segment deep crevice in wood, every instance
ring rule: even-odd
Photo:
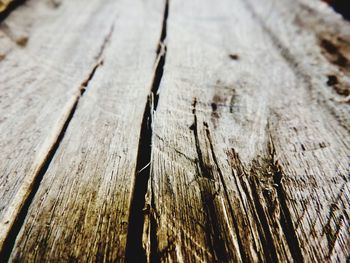
[[[88,75],[88,77],[82,83],[80,87],[79,94],[76,98],[74,103],[70,110],[68,115],[55,141],[48,152],[45,158],[38,169],[38,171],[33,180],[29,189],[29,194],[25,197],[22,205],[9,231],[9,233],[4,241],[4,245],[1,249],[0,254],[0,259],[4,262],[8,262],[15,245],[16,239],[25,221],[30,206],[40,186],[41,182],[51,163],[64,137],[70,123],[75,113],[80,100],[84,94],[90,82],[93,78],[98,68],[104,64],[102,60],[96,64]],[[107,44],[105,39],[102,45],[102,48],[99,53],[99,57],[101,57]],[[108,40],[110,39],[111,30]]]
[[[218,160],[216,156],[215,152],[210,133],[209,129],[207,124],[205,123],[207,139],[208,139],[211,153],[214,162],[217,168],[221,183],[222,183],[226,200],[228,200],[230,215],[231,215],[234,226],[235,231],[237,236],[237,240],[239,248],[241,259],[243,263],[248,262],[247,256],[244,247],[244,245],[242,244],[242,240],[240,236],[239,228],[237,223],[237,219],[235,217],[234,209],[233,209],[231,204],[229,201],[230,199],[226,184],[224,178],[223,174],[219,166]]]
[[[158,226],[157,221],[154,215],[154,213],[151,213],[150,218],[150,262],[158,263],[161,262],[161,256],[158,250],[157,230]],[[151,206],[154,207],[154,204]],[[154,197],[152,194],[152,198]]]
[[[152,128],[153,122],[153,114],[157,109],[159,98],[159,87],[163,75],[166,58],[166,47],[165,42],[167,30],[167,22],[169,6],[169,0],[166,0],[165,4],[164,15],[162,23],[162,29],[159,44],[157,50],[156,67],[150,93],[145,108],[141,127],[137,157],[135,179],[133,191],[131,199],[128,226],[128,230],[126,248],[126,254],[125,258],[126,262],[147,262],[147,257],[142,244],[142,240],[144,224],[144,216],[145,198],[151,173],[152,147],[153,132]],[[150,255],[152,262],[160,262],[160,256],[158,252],[158,247],[156,233],[157,223],[156,225],[156,220],[151,214],[150,227],[150,232],[151,236],[150,245]]]
[[[281,211],[280,223],[286,239],[289,248],[293,258],[297,262],[304,262],[303,256],[299,242],[297,236],[293,223],[289,209],[287,203],[287,199],[285,191],[282,182],[283,172],[275,157],[276,155],[275,148],[271,137],[268,146],[270,152],[271,158],[271,166],[273,170],[273,180],[277,193],[278,201]]]
[[[230,155],[233,162],[232,166],[239,171],[238,174],[244,174],[247,179],[248,177],[248,183],[251,189],[251,195],[241,176],[238,176],[241,185],[250,203],[255,207],[253,215],[256,222],[259,222],[258,229],[259,238],[264,252],[263,254],[267,262],[275,262],[279,260],[279,257],[277,253],[279,250],[274,242],[276,233],[271,228],[272,225],[269,219],[269,216],[274,216],[273,211],[266,212],[263,206],[268,205],[268,201],[264,199],[262,203],[260,195],[261,193],[260,179],[256,176],[259,174],[263,175],[267,172],[271,171],[272,173],[273,184],[277,193],[277,203],[281,212],[278,220],[289,250],[294,261],[297,262],[303,262],[304,260],[298,239],[295,230],[289,209],[287,203],[287,197],[282,185],[282,169],[275,158],[275,151],[271,138],[268,144],[269,157],[261,162],[268,166],[264,169],[256,159],[257,166],[251,169],[252,174],[246,171],[244,165],[236,152],[232,148],[232,152]],[[233,176],[237,176],[234,172]]]
[[[275,172],[274,181],[277,186],[276,187],[278,198],[281,210],[281,214],[280,223],[285,235],[289,248],[294,260],[297,262],[304,262],[303,258],[302,253],[298,239],[295,230],[289,209],[286,201],[286,197],[285,192],[281,183],[282,174],[279,170]]]
[[[195,97],[192,104],[192,112],[194,121],[190,128],[193,132],[197,154],[196,164],[197,168],[197,176],[204,178],[206,180],[198,180],[200,190],[201,200],[206,216],[205,226],[204,230],[206,235],[207,243],[208,247],[213,255],[215,261],[224,262],[228,261],[230,257],[226,248],[226,243],[222,234],[223,234],[218,223],[219,221],[217,207],[214,200],[217,194],[213,185],[215,181],[214,175],[211,167],[206,164],[200,145],[198,130],[198,125],[196,109],[197,104],[197,100]]]
[[[196,108],[197,104],[197,100],[195,97],[192,104],[193,123],[190,128],[193,132],[197,154],[196,165],[197,163],[197,173],[202,177],[208,179],[200,183],[202,203],[207,215],[206,229],[205,230],[207,236],[207,240],[211,242],[208,245],[217,260],[224,262],[229,260],[230,256],[227,249],[225,249],[225,242],[222,236],[222,232],[217,225],[218,220],[217,217],[216,205],[214,199],[217,193],[213,192],[214,187],[210,184],[217,179],[215,179],[212,167],[205,162],[200,145],[198,129],[198,124]],[[220,182],[223,185],[225,198],[229,201],[229,196],[228,192],[214,149],[208,125],[205,121],[203,125],[205,129],[207,139],[210,147],[209,149],[218,173]],[[236,220],[233,209],[229,202],[229,212],[233,222],[233,226],[236,234],[239,251],[242,262],[248,262]]]
[[[126,247],[126,262],[135,262],[139,259],[139,262],[146,262],[146,254],[142,246],[142,239],[144,219],[144,214],[145,196],[150,175],[151,149],[152,132],[151,129],[151,103],[149,98],[146,104],[141,128],[138,151],[135,179],[133,192],[130,207],[128,226],[128,231]]]
[[[192,110],[194,121],[193,126],[192,124],[190,128],[193,132],[194,137],[195,141],[195,146],[197,154],[198,157],[196,161],[198,169],[198,175],[199,175],[211,180],[215,180],[211,170],[206,164],[203,158],[203,156],[200,145],[198,132],[198,128],[196,110],[197,101],[195,97],[194,100],[192,104]]]
[[[273,179],[276,186],[277,194],[281,211],[280,223],[283,231],[291,253],[293,258],[297,262],[304,262],[301,249],[293,223],[289,209],[287,203],[287,198],[283,186],[281,182],[282,178],[282,172],[279,167],[274,165],[275,170]]]
[[[253,219],[257,222],[257,230],[260,242],[262,246],[263,253],[262,254],[266,262],[274,262],[273,259],[277,256],[274,256],[275,252],[275,246],[268,242],[268,236],[272,235],[268,227],[267,219],[265,215],[264,211],[257,192],[256,185],[252,182],[251,177],[247,172],[245,167],[240,158],[237,152],[232,148],[228,154],[231,158],[232,166],[236,172],[234,172],[232,168],[232,174],[236,181],[237,189],[239,189],[238,184],[240,184],[244,193],[245,193],[247,199],[251,206]],[[244,205],[244,210],[248,216],[248,212]],[[242,175],[247,178],[247,182],[244,180]],[[243,194],[239,191],[240,197]],[[259,261],[263,261],[263,259],[259,258]],[[247,189],[251,187],[251,191]],[[262,255],[259,252],[259,257]],[[241,197],[242,201],[244,199]],[[252,208],[255,207],[255,209]]]
[[[40,184],[46,172],[49,167],[52,160],[63,138],[71,120],[73,117],[77,107],[79,99],[77,99],[74,104],[70,112],[68,117],[63,126],[55,142],[48,153],[32,183],[30,192],[23,204],[4,242],[4,246],[0,253],[0,257],[4,262],[8,262],[12,251],[14,247],[16,239],[24,223],[26,217],[28,213],[29,206],[30,206],[40,186]]]
[[[271,231],[269,222],[264,210],[262,203],[260,201],[259,192],[258,194],[257,183],[258,185],[256,178],[252,178],[249,183],[250,186],[252,190],[252,200],[254,204],[256,211],[257,215],[257,219],[259,223],[258,228],[259,226],[259,236],[263,247],[264,253],[265,258],[267,262],[278,262],[277,251],[273,241],[274,240],[273,235]]]

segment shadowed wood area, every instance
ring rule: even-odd
[[[325,3],[318,0],[219,0],[155,0],[151,1],[131,0],[73,0],[30,0],[25,1],[0,1],[0,174],[0,262],[348,262],[350,256],[350,24]]]

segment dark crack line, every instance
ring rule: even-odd
[[[198,128],[196,108],[197,104],[197,100],[195,97],[192,104],[193,123],[190,128],[192,131],[194,136],[196,152],[197,152],[197,157],[195,161],[197,170],[197,180],[199,176],[208,180],[198,180],[200,191],[201,199],[205,215],[205,221],[204,230],[206,237],[206,242],[208,247],[214,258],[214,261],[223,262],[227,262],[230,256],[228,252],[224,238],[222,235],[223,232],[220,226],[217,222],[219,222],[217,214],[218,214],[217,207],[214,200],[218,192],[213,190],[213,186],[215,185],[215,180],[214,175],[212,169],[206,162],[203,155],[200,145]]]
[[[103,61],[100,62],[94,66],[94,67],[88,77],[82,84],[80,90],[80,95],[79,97],[81,97],[85,92],[89,84],[89,83],[93,78],[98,68],[103,65]],[[80,98],[78,98],[79,101]]]
[[[215,261],[226,262],[231,256],[227,249],[225,238],[222,235],[222,230],[218,223],[219,221],[217,216],[218,212],[214,199],[218,192],[213,193],[212,188],[214,184],[215,180],[213,169],[211,165],[207,164],[200,146],[197,115],[197,100],[195,97],[192,104],[193,123],[190,127],[193,133],[197,155],[196,162],[195,160],[198,176],[208,179],[204,181],[199,180],[200,192],[205,214],[206,214],[205,232],[207,239],[207,244],[215,259]],[[202,122],[205,129],[208,142],[209,142],[211,154],[219,175],[219,179],[223,186],[226,199],[228,200],[228,192],[224,181],[222,172],[220,169],[214,150],[208,125],[206,122]],[[240,255],[243,262],[247,262],[246,257],[240,237],[237,223],[233,214],[233,210],[230,203],[229,206],[229,212],[232,218],[238,242]]]
[[[197,103],[197,99],[195,97],[194,100],[192,104],[192,112],[194,120],[194,121],[190,128],[193,132],[195,141],[195,146],[198,158],[196,160],[198,174],[210,180],[214,181],[214,177],[212,172],[210,168],[205,162],[202,151],[200,145],[198,130],[197,118],[196,107]]]
[[[71,120],[73,117],[77,107],[78,100],[76,100],[55,142],[50,149],[46,157],[40,167],[37,174],[35,176],[30,188],[30,193],[25,199],[24,203],[20,209],[18,214],[4,242],[4,245],[0,253],[0,257],[4,262],[8,262],[12,251],[14,247],[16,239],[19,233],[23,226],[31,204],[39,188],[41,182],[46,172],[47,171],[54,156],[57,151]]]
[[[151,90],[151,92],[153,99],[153,110],[156,111],[158,105],[159,97],[159,91],[160,83],[164,72],[165,60],[166,62],[167,47],[165,43],[166,38],[167,34],[167,22],[169,10],[169,0],[166,0],[162,27],[161,35],[159,43],[157,50],[157,57],[156,62],[157,64],[155,73]]]
[[[236,183],[238,191],[240,191],[238,187],[237,177],[242,188],[252,208],[252,215],[254,219],[257,223],[257,229],[259,238],[263,253],[259,254],[260,261],[264,261],[260,257],[262,254],[266,262],[278,262],[277,251],[273,242],[272,234],[270,228],[267,217],[265,213],[262,205],[259,200],[259,195],[258,193],[256,179],[252,177],[247,172],[237,152],[232,148],[232,154],[237,162],[234,167],[238,170],[240,175],[236,175],[234,172],[232,173],[235,178]],[[244,175],[244,178],[247,178],[247,184],[245,181],[242,175]],[[251,191],[249,191],[247,185],[249,185]],[[246,210],[245,206],[244,208],[245,212]]]
[[[287,197],[285,191],[281,182],[282,177],[282,173],[280,169],[279,169],[274,172],[274,184],[278,186],[276,186],[277,194],[281,210],[281,214],[280,223],[282,228],[290,250],[294,260],[297,262],[304,262],[303,258],[302,253],[293,222],[288,206],[287,201]]]
[[[299,243],[297,235],[287,201],[287,196],[282,183],[283,173],[282,169],[275,158],[276,154],[275,145],[274,147],[272,135],[269,140],[268,149],[270,153],[271,157],[271,165],[274,173],[273,178],[274,183],[277,193],[277,195],[281,212],[280,223],[290,251],[294,260],[297,262],[304,262],[302,251]]]
[[[274,161],[275,151],[272,143],[271,153],[273,169],[275,169],[274,174],[274,182],[277,186],[276,188],[280,206],[281,210],[281,216],[280,223],[289,247],[291,253],[293,258],[297,262],[303,262],[303,258],[302,253],[295,230],[293,225],[293,221],[286,201],[287,197],[282,184],[281,185],[282,173]],[[296,76],[300,78],[306,85],[310,94],[312,91],[312,82],[310,77],[299,66],[300,64],[290,51],[266,24],[264,20],[257,14],[250,1],[241,1],[244,5],[271,40],[272,44],[275,46],[280,53],[281,56],[287,63]]]
[[[152,128],[153,124],[153,114],[157,109],[159,98],[159,88],[163,75],[166,58],[166,47],[165,43],[167,32],[167,21],[169,9],[169,0],[166,0],[162,25],[162,29],[159,44],[157,50],[156,67],[150,92],[146,103],[140,131],[139,143],[137,156],[135,178],[130,205],[128,226],[125,261],[128,262],[146,262],[147,258],[146,253],[143,247],[142,240],[144,229],[144,219],[145,198],[148,189],[148,185],[151,175],[152,148],[153,132]],[[158,247],[156,234],[157,228],[156,219],[151,216],[150,227],[150,233],[151,237],[150,244],[150,257],[153,262],[160,262],[160,257],[158,251]],[[152,209],[151,213],[154,213],[154,200],[151,200]],[[154,198],[153,192],[151,198]]]
[[[244,200],[243,194],[239,187],[240,184],[242,188],[248,201],[252,204],[253,202],[249,193],[245,186],[245,184],[236,172],[231,168],[231,172],[237,189],[239,196],[241,200]],[[244,205],[243,204],[243,209],[246,216],[247,214],[247,218],[248,222],[250,221],[249,213],[246,206]],[[259,251],[255,239],[253,239],[253,244],[255,251]],[[261,253],[257,253],[258,258],[258,262],[262,262],[263,260],[261,256]],[[251,233],[253,233],[253,230],[250,224],[249,222],[248,224],[249,228]],[[252,213],[253,216],[256,221],[258,221],[258,217],[254,214],[256,213]],[[260,237],[262,236],[260,227],[259,229],[258,227],[258,234]],[[234,152],[234,149],[231,150]],[[239,179],[236,178],[238,177]]]
[[[109,44],[113,34],[115,25],[115,19],[114,22],[112,24],[109,32],[104,39],[100,49],[98,53],[95,57],[96,61],[100,61],[103,56],[105,50],[108,45]]]
[[[240,237],[240,233],[238,224],[235,215],[234,210],[232,206],[230,201],[230,197],[224,178],[224,176],[221,169],[220,168],[217,157],[216,156],[211,136],[209,129],[208,124],[204,123],[204,125],[206,129],[206,135],[209,142],[210,149],[212,157],[218,172],[220,180],[224,190],[225,197],[228,203],[229,209],[230,214],[232,219],[234,228],[237,236],[237,239],[240,255],[243,263],[248,262],[247,255],[245,251],[244,246],[242,242],[242,238]]]
[[[25,222],[30,206],[32,203],[43,179],[60,145],[63,140],[70,123],[74,116],[78,105],[80,100],[88,87],[90,82],[93,78],[97,70],[103,63],[103,61],[99,61],[93,68],[86,79],[82,83],[79,90],[80,92],[71,108],[65,121],[55,141],[52,145],[47,154],[45,158],[39,167],[38,171],[34,177],[29,189],[29,194],[24,197],[23,203],[11,227],[7,236],[4,241],[4,244],[0,252],[0,258],[2,262],[8,262],[15,245],[16,239]],[[105,49],[103,48],[100,54],[101,57]],[[102,46],[106,47],[105,40]]]
[[[277,250],[274,243],[273,234],[271,230],[268,218],[264,210],[263,204],[260,202],[258,188],[258,183],[256,177],[248,178],[249,184],[252,190],[252,203],[254,204],[257,216],[257,222],[259,222],[259,235],[263,248],[265,258],[267,262],[278,262]]]

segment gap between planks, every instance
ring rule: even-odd
[[[144,228],[144,217],[145,199],[148,185],[151,174],[152,150],[152,146],[154,113],[157,109],[159,98],[159,87],[163,75],[166,58],[167,49],[165,41],[166,41],[167,29],[167,22],[169,10],[169,0],[166,0],[162,25],[162,29],[159,44],[157,50],[156,67],[151,90],[146,103],[143,117],[141,127],[136,166],[135,181],[131,200],[129,216],[127,241],[126,248],[126,262],[135,262],[139,260],[147,261],[147,257],[142,245],[142,239]],[[151,262],[159,262],[156,251],[156,238],[151,240],[150,255]],[[151,233],[155,231],[154,221],[151,222]]]

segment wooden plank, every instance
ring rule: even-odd
[[[30,194],[36,180],[45,169],[46,163],[51,157],[59,140],[60,134],[81,92],[82,85],[100,61],[99,57],[114,20],[116,16],[105,7],[100,7],[99,1],[94,1],[88,6],[83,1],[65,2],[60,6],[54,6],[45,1],[31,1],[16,11],[1,24],[0,33],[0,85],[1,89],[0,154],[0,198],[1,202],[0,211],[0,248],[4,247],[3,243]],[[103,16],[103,19],[90,19],[97,14]],[[67,17],[75,17],[74,21],[67,20]],[[82,39],[86,40],[77,44]]]
[[[302,1],[292,4],[287,1],[280,1],[275,7],[274,19],[281,21],[286,21],[286,28],[291,34],[282,33],[281,27],[273,26],[268,19],[263,27],[270,28],[267,32],[273,40],[275,36],[280,36],[277,44],[282,51],[282,55],[289,63],[295,73],[304,84],[307,93],[300,98],[295,98],[291,107],[295,108],[294,114],[286,111],[285,117],[278,117],[278,125],[272,133],[277,155],[284,170],[292,179],[285,183],[285,191],[290,195],[290,211],[294,224],[303,255],[308,259],[321,261],[344,262],[350,255],[349,188],[350,161],[349,148],[349,139],[350,124],[349,113],[350,109],[348,104],[350,91],[349,81],[350,41],[350,25],[326,5],[317,1]],[[256,1],[252,1],[251,9],[257,21],[262,21],[269,11]],[[302,107],[300,101],[308,97],[313,102]],[[287,144],[293,147],[293,151],[284,150]],[[307,120],[302,123],[299,116]],[[291,12],[296,15],[284,15]],[[308,107],[308,111],[303,110]]]
[[[348,56],[348,36],[340,32],[349,32],[350,26],[339,18],[324,4],[314,1],[307,6],[293,1],[257,1],[229,0],[217,2],[207,1],[170,1],[167,37],[167,52],[163,78],[159,90],[159,103],[155,110],[153,124],[151,179],[148,186],[147,205],[149,213],[144,222],[145,233],[144,246],[150,251],[149,260],[184,262],[210,261],[257,262],[295,261],[344,262],[350,253],[349,204],[349,105],[341,101],[343,97],[332,90],[329,75],[336,75],[340,85],[346,86],[348,77],[347,66],[333,65]],[[319,30],[342,44],[334,51],[319,44]],[[320,23],[313,22],[309,12],[318,13],[312,10],[322,10]],[[308,27],[297,22],[296,17],[308,23]]]
[[[80,95],[83,84],[100,61],[100,55],[116,15],[112,13],[105,7],[101,7],[98,1],[92,1],[90,5],[86,5],[83,1],[63,2],[61,6],[53,5],[49,2],[43,1],[30,1],[25,6],[21,7],[3,22],[0,29],[0,76],[1,98],[0,110],[1,114],[0,129],[0,172],[0,245],[1,251],[5,239],[14,225],[15,220],[30,195],[32,189],[44,170],[56,147],[61,133]],[[103,19],[90,19],[96,15],[101,15]],[[66,18],[75,17],[74,21]]]
[[[350,256],[349,160],[350,26],[325,5],[316,0],[280,1],[238,0],[208,1],[173,1],[165,3],[125,2],[68,3],[46,2],[32,3],[14,13],[1,27],[0,55],[0,82],[5,95],[0,110],[5,115],[0,123],[1,158],[9,162],[0,163],[1,179],[0,239],[3,255],[13,261],[99,261],[252,262],[296,261],[343,262]],[[78,39],[91,40],[76,45]],[[18,231],[18,235],[11,255],[12,246]],[[53,51],[60,39],[62,45]]]
[[[104,20],[109,12],[115,17],[113,29],[108,38],[100,65],[86,84],[86,91],[81,98],[71,121],[33,200],[11,255],[11,261],[88,261],[111,262],[124,260],[128,226],[130,199],[132,195],[134,176],[136,174],[139,137],[145,106],[153,79],[154,71],[153,67],[157,56],[156,51],[161,31],[164,8],[164,1],[146,2],[135,0],[131,5],[130,1],[104,2],[100,7],[100,12],[91,17],[91,21]],[[65,15],[64,20],[70,20],[74,17]]]

